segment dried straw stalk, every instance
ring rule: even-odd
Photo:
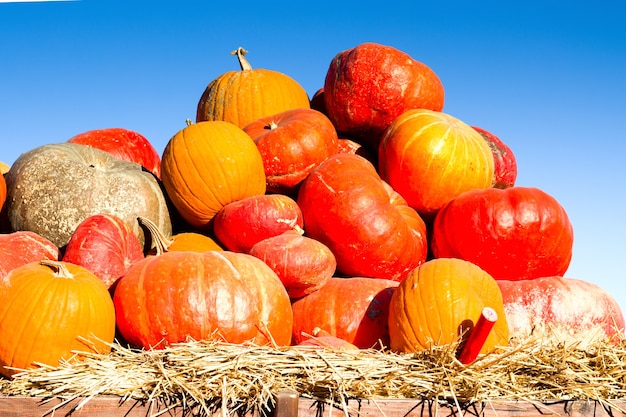
[[[217,410],[242,411],[257,410],[263,414],[274,402],[275,394],[286,389],[296,390],[300,396],[342,404],[351,399],[414,399],[466,403],[495,400],[520,400],[537,402],[553,400],[594,400],[612,408],[611,400],[626,398],[626,339],[619,344],[599,342],[584,346],[547,343],[530,339],[502,348],[496,353],[482,356],[472,364],[462,365],[455,357],[456,345],[437,347],[417,354],[398,354],[386,351],[366,350],[347,352],[308,348],[276,348],[202,341],[192,341],[168,347],[162,350],[134,350],[115,344],[109,355],[77,353],[81,360],[64,361],[57,367],[43,366],[17,374],[12,381],[0,380],[0,389],[3,395],[23,395],[86,401],[98,395],[114,395],[126,400],[155,401],[165,407],[184,406],[209,415]]]

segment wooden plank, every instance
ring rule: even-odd
[[[446,404],[438,404],[431,401],[403,400],[350,400],[345,405],[339,404],[332,406],[327,403],[298,397],[296,393],[287,392],[277,395],[276,408],[272,411],[273,417],[338,417],[347,415],[357,417],[477,417],[547,417],[552,416],[575,417],[626,417],[626,399],[614,401],[611,408],[604,407],[601,403],[593,401],[566,401],[546,403],[532,403],[528,401],[493,401],[464,405],[459,409],[454,403]],[[117,397],[99,396],[86,400],[76,399],[64,405],[59,398],[44,402],[38,397],[0,396],[0,416],[5,417],[69,416],[74,417],[148,417],[152,416],[189,417],[207,414],[196,408],[192,410],[179,406],[170,408],[154,403],[145,403],[132,400],[123,401]],[[250,413],[245,416],[236,413],[236,417],[259,417],[258,413]],[[221,415],[221,410],[210,410],[210,414],[217,417]]]

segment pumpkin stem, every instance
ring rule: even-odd
[[[185,121],[187,127],[192,125],[193,123],[191,119],[187,118]]]
[[[231,52],[231,55],[236,55],[241,68],[241,70],[252,70],[252,67],[244,56],[248,51],[247,51],[241,47],[238,47],[235,51]]]
[[[275,121],[271,120],[265,128],[269,130],[273,130],[277,128],[278,126],[278,125]]]
[[[151,237],[155,244],[156,249],[155,256],[159,256],[168,251],[168,248],[172,245],[174,241],[172,239],[168,239],[154,222],[147,218],[142,216],[137,217],[138,222],[148,230]]]
[[[68,269],[66,264],[60,261],[48,260],[49,259],[44,259],[40,261],[40,265],[49,267],[54,271],[55,275],[61,278],[74,278],[73,274]]]

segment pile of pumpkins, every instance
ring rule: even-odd
[[[143,135],[121,127],[85,131],[61,143],[49,143],[23,153],[0,177],[1,228],[0,243],[0,373],[8,377],[23,369],[43,363],[54,365],[80,351],[108,352],[115,339],[137,348],[158,349],[189,340],[213,340],[283,347],[302,344],[354,349],[386,349],[409,352],[468,339],[487,308],[496,315],[475,351],[486,353],[538,331],[555,340],[590,338],[620,342],[625,325],[622,313],[612,296],[590,282],[564,277],[572,257],[573,230],[564,207],[540,188],[516,187],[517,163],[511,149],[495,135],[444,112],[444,84],[431,68],[392,46],[364,43],[339,53],[331,60],[323,85],[311,98],[296,80],[278,71],[252,68],[241,47],[234,52],[242,69],[225,73],[211,81],[199,99],[195,124],[190,121],[172,136],[161,156]]]

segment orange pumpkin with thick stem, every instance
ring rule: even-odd
[[[199,340],[219,340],[231,343],[253,342],[262,345],[268,344],[282,346],[290,345],[293,319],[289,298],[284,287],[274,272],[262,261],[250,255],[225,251],[192,252],[188,251],[170,251],[157,256],[150,256],[132,266],[126,275],[118,281],[113,298],[116,312],[118,329],[123,338],[132,345],[148,348],[161,348],[190,339]]]
[[[494,161],[492,153],[487,143],[477,131],[457,118],[445,113],[422,109],[413,109],[405,112],[392,122],[381,140],[378,156],[378,166],[381,178],[387,182],[400,194],[405,198],[410,206],[427,219],[432,219],[440,207],[463,192],[474,189],[491,188],[494,169]]]
[[[168,238],[162,232],[155,223],[148,219],[140,216],[138,220],[141,225],[147,229],[152,240],[153,246],[148,254],[157,256],[169,251],[182,251],[203,252],[211,250],[223,250],[212,238],[207,235],[195,232],[185,232],[177,233]]]
[[[292,109],[301,108],[310,108],[308,95],[302,86],[292,78],[281,72],[265,69],[253,69],[244,56],[248,52],[240,47],[231,53],[237,56],[242,71],[229,71],[219,76],[209,83],[198,102],[196,121],[222,120],[230,122],[242,128],[248,124],[258,119]]]
[[[414,352],[461,341],[476,323],[485,307],[493,308],[499,317],[480,351],[484,353],[491,352],[498,346],[505,346],[508,342],[508,326],[504,310],[502,294],[496,281],[486,272],[471,262],[452,258],[441,258],[428,261],[411,271],[395,290],[389,304],[389,326],[390,348],[395,351],[404,352]]]
[[[35,368],[35,362],[54,366],[58,365],[61,359],[71,360],[80,358],[80,355],[74,356],[76,352],[87,352],[108,353],[114,340],[115,328],[115,314],[111,297],[105,285],[95,275],[84,268],[70,263],[54,261],[41,261],[26,264],[12,270],[4,279],[0,280],[0,374],[9,377],[22,369]]]
[[[168,142],[162,156],[161,174],[164,187],[168,196],[183,219],[193,227],[203,230],[209,228],[212,219],[220,209],[229,203],[252,196],[266,194],[266,178],[262,159],[258,149],[252,139],[240,128],[231,123],[223,121],[208,121],[189,125],[178,132]]]

